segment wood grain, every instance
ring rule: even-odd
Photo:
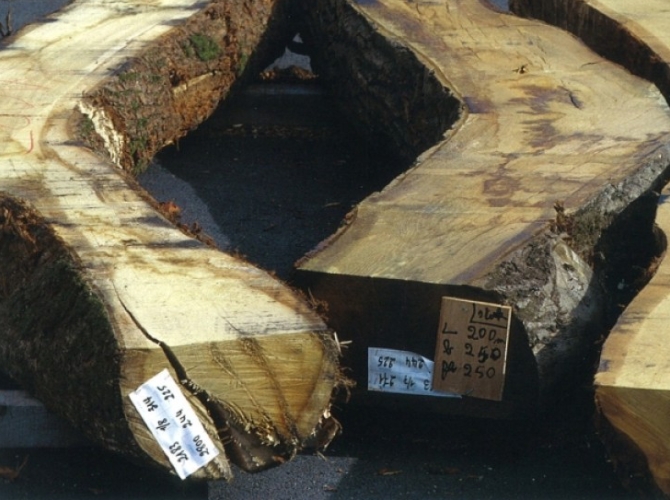
[[[247,470],[259,470],[291,457],[308,442],[331,439],[329,407],[332,391],[340,381],[336,343],[330,330],[305,301],[273,277],[242,260],[209,247],[178,230],[154,208],[155,204],[120,167],[83,146],[73,128],[75,109],[87,115],[83,122],[122,146],[134,137],[119,119],[106,122],[100,117],[115,110],[109,103],[102,109],[82,96],[124,73],[130,61],[156,46],[167,46],[196,29],[205,29],[215,8],[194,0],[151,0],[130,2],[78,1],[41,23],[23,30],[0,51],[0,251],[4,263],[0,275],[0,358],[4,370],[93,441],[141,461],[171,470],[169,463],[130,402],[127,394],[166,367],[177,380],[222,454],[193,476],[203,479],[231,478],[228,457]],[[198,111],[192,119],[203,119],[218,103],[200,80],[172,94],[168,71],[180,72],[179,57],[160,74],[144,75],[151,82],[165,82],[163,99],[192,103]],[[256,5],[269,10],[272,2],[241,3],[228,19],[241,24],[240,13],[254,14]],[[214,77],[203,62],[178,50],[187,68],[204,68],[209,84]],[[132,87],[132,96],[142,96],[148,108],[157,96]],[[174,138],[173,130],[153,138],[159,147]],[[234,82],[238,71],[226,61],[231,73],[220,77]],[[259,41],[259,31],[248,34],[249,49]],[[126,76],[124,82],[140,85]],[[264,26],[258,18],[251,24]]]
[[[652,197],[667,176],[670,112],[657,88],[597,55],[578,40],[558,28],[491,10],[485,2],[461,0],[405,2],[398,0],[355,2],[322,0],[311,12],[309,38],[316,46],[316,68],[330,80],[346,111],[367,119],[366,128],[376,131],[388,124],[388,143],[418,145],[417,135],[437,137],[405,174],[355,207],[343,228],[299,264],[300,283],[329,304],[330,325],[354,343],[349,360],[363,378],[367,346],[394,348],[432,357],[441,297],[448,295],[511,305],[514,312],[508,378],[503,401],[526,410],[561,392],[572,376],[589,368],[587,359],[606,320],[607,299],[596,257],[610,258],[609,250],[601,248],[602,238],[638,200]],[[422,75],[414,84],[386,81],[383,66],[403,74]],[[470,400],[440,402],[448,412],[466,410]],[[454,120],[425,118],[457,109]],[[489,415],[504,413],[502,405],[489,405]],[[425,123],[449,124],[437,133]],[[456,100],[457,105],[434,105],[440,101]],[[379,80],[389,85],[385,94]]]

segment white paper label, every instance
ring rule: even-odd
[[[184,479],[216,457],[219,453],[181,390],[166,368],[142,385],[135,391],[128,395],[143,419],[145,423],[167,456],[180,478]]]
[[[369,347],[368,352],[368,390],[374,391],[431,396],[452,397],[461,397],[457,394],[432,391],[433,361],[415,353],[406,351]]]

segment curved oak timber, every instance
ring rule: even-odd
[[[622,314],[603,345],[598,372],[595,377],[596,399],[602,435],[613,461],[626,481],[636,478],[650,479],[666,496],[670,496],[670,367],[668,363],[670,351],[667,346],[668,322],[670,307],[670,265],[666,255],[656,263],[658,267],[649,284],[635,297]],[[653,81],[670,103],[670,6],[664,1],[635,2],[602,0],[560,2],[513,0],[512,7],[521,14],[544,19],[574,33],[599,52],[623,65],[632,72]],[[670,207],[667,186],[657,210],[656,224],[660,230],[659,238],[667,248],[667,236],[670,232]]]
[[[314,68],[327,80],[349,114],[375,137],[410,157],[421,152],[413,167],[380,192],[372,194],[352,211],[343,228],[298,264],[299,283],[329,307],[329,324],[352,343],[345,362],[352,365],[359,387],[366,387],[367,347],[399,349],[433,359],[442,297],[449,296],[509,305],[513,312],[502,401],[490,401],[465,396],[461,399],[366,393],[380,403],[424,404],[439,410],[502,417],[534,411],[556,395],[576,376],[589,370],[595,342],[607,327],[609,306],[600,263],[610,261],[609,247],[602,247],[602,238],[634,214],[641,234],[652,234],[653,209],[670,164],[670,111],[656,87],[597,55],[568,33],[542,23],[497,12],[478,0],[415,1],[389,0],[358,1],[322,0],[302,4],[305,15],[304,38],[314,46]]]
[[[202,479],[231,478],[229,459],[250,472],[281,463],[307,444],[326,444],[338,428],[329,413],[331,395],[340,380],[337,344],[331,331],[305,301],[270,275],[237,258],[218,251],[181,232],[153,208],[154,203],[120,167],[133,171],[160,146],[181,136],[211,112],[252,58],[276,5],[273,1],[210,2],[187,0],[76,1],[57,14],[9,39],[0,52],[0,311],[0,366],[51,409],[66,419],[91,440],[145,463],[173,470],[127,395],[166,368],[179,385],[221,455],[191,476]],[[114,164],[84,147],[77,137],[86,134],[105,144]]]
[[[653,479],[651,484],[655,484],[666,496],[670,494],[670,360],[667,338],[669,329],[670,303],[670,265],[666,257],[660,264],[654,276],[627,307],[605,341],[595,379],[597,408],[599,413],[601,434],[615,465],[627,483],[632,478]],[[668,203],[669,191],[665,189],[657,214],[657,224],[666,235],[670,231],[670,207]]]

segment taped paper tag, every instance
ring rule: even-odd
[[[457,394],[433,391],[432,387],[433,371],[433,361],[415,353],[398,350],[369,347],[368,352],[368,390],[372,391],[418,395],[444,397],[461,397]]]
[[[163,450],[180,478],[184,479],[216,457],[219,453],[191,406],[166,368],[142,385],[135,391],[130,393],[129,397],[152,434]]]

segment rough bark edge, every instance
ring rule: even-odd
[[[143,53],[122,65],[111,78],[85,95],[74,114],[71,126],[89,147],[102,154],[131,174],[127,180],[156,209],[161,212],[181,230],[211,246],[215,246],[211,238],[197,230],[179,223],[167,207],[161,206],[133,181],[132,176],[141,172],[158,150],[170,143],[176,142],[208,117],[225,97],[244,82],[255,77],[269,60],[283,52],[284,45],[295,33],[291,16],[286,13],[287,0],[247,0],[237,3],[224,0],[214,0],[187,21],[151,44]],[[282,454],[289,459],[305,447],[325,448],[339,431],[339,424],[330,413],[330,404],[324,411],[311,436],[303,444],[294,435],[278,448],[265,450],[266,464],[258,468],[254,456],[246,454],[243,443],[251,443],[257,452],[262,446],[263,436],[250,431],[248,423],[238,422],[224,402],[211,399],[212,404],[204,404],[220,427],[223,440],[230,443],[226,451],[250,471],[262,470],[270,464],[283,462]],[[332,365],[338,365],[339,344],[329,331],[317,334],[324,348],[324,354]],[[352,384],[339,369],[334,375],[333,396]],[[209,396],[196,387],[194,392],[209,402]]]
[[[659,148],[650,160],[616,185],[610,184],[572,215],[560,216],[530,243],[506,256],[496,269],[485,277],[483,286],[503,295],[525,327],[531,348],[536,354],[541,375],[541,395],[547,396],[558,392],[561,383],[583,379],[592,375],[599,353],[599,347],[621,312],[652,276],[647,270],[664,250],[658,238],[654,223],[660,189],[670,177],[670,146]],[[553,261],[557,265],[538,274],[538,263]]]
[[[245,0],[238,2],[227,0],[212,0],[206,7],[154,42],[141,54],[128,61],[116,70],[115,74],[98,87],[86,92],[78,107],[84,118],[79,121],[78,134],[90,148],[108,156],[115,164],[136,175],[145,169],[155,154],[168,144],[175,143],[210,116],[224,98],[244,81],[259,73],[264,62],[275,55],[287,37],[292,36],[291,18],[286,13],[288,0]]]
[[[655,53],[652,48],[629,31],[616,20],[597,10],[583,0],[544,1],[510,0],[510,10],[521,16],[537,18],[573,33],[600,55],[623,66],[634,74],[650,81],[656,85],[670,104],[670,65]],[[629,489],[661,496],[660,490],[655,483],[644,455],[637,445],[609,422],[599,403],[596,395],[596,420],[600,437],[624,486]],[[603,269],[604,278],[618,303],[612,302],[609,306],[610,315],[617,316],[652,276],[667,247],[666,236],[654,226],[655,245],[651,245],[656,253],[652,258],[649,267],[638,272],[637,280],[624,276],[619,283],[624,286],[623,297],[620,286],[613,287],[617,274],[615,269],[607,263],[601,250],[594,253],[595,266]],[[643,219],[645,227],[654,222],[659,193],[651,193],[647,200],[648,208]],[[667,174],[664,179],[656,183],[655,190],[659,192],[668,179]],[[660,155],[667,155],[667,147]],[[619,240],[619,244],[630,240]],[[610,326],[614,326],[615,316]],[[633,238],[640,236],[634,233]]]
[[[126,422],[118,382],[120,375],[121,355],[117,348],[114,331],[102,299],[88,280],[80,262],[42,217],[28,205],[5,194],[0,193],[0,277],[0,357],[4,370],[44,403],[46,407],[67,420],[91,440],[113,450],[132,450],[131,455],[142,456],[142,452],[136,444]]]
[[[541,380],[541,407],[546,407],[554,399],[549,395],[565,380],[574,381],[592,372],[598,344],[623,307],[650,276],[644,272],[646,264],[658,254],[657,247],[636,256],[646,242],[654,241],[653,221],[659,188],[668,179],[668,151],[659,150],[658,157],[644,164],[633,174],[616,185],[608,186],[574,214],[565,214],[561,204],[557,204],[557,218],[521,248],[513,249],[498,262],[493,270],[473,283],[483,290],[496,292],[504,303],[511,305],[523,324],[530,349],[536,354]],[[303,4],[304,36],[315,48],[313,64],[353,122],[361,125],[365,134],[382,142],[408,160],[414,160],[418,154],[444,139],[444,132],[459,119],[462,105],[450,90],[444,87],[409,49],[383,36],[347,0],[322,0],[317,7]],[[394,68],[394,74],[411,74],[417,77],[414,87],[423,91],[408,94],[406,89],[413,87],[394,79],[384,80],[384,68]],[[298,262],[298,266],[336,239],[355,218],[355,208],[341,229]],[[632,217],[644,221],[633,229],[624,224]],[[434,120],[436,114],[449,118],[445,121]],[[541,260],[545,263],[538,274],[536,265]],[[617,286],[622,280],[627,284],[623,291]],[[631,244],[621,249],[621,239]],[[306,282],[314,282],[306,271]],[[422,95],[420,101],[412,98],[418,94]],[[412,128],[419,121],[421,129]],[[414,68],[409,72],[398,68]]]
[[[122,455],[139,464],[173,472],[163,454],[155,455],[147,452],[138,440],[137,430],[131,427],[140,418],[135,409],[130,407],[123,393],[123,367],[127,357],[152,355],[162,357],[161,347],[124,351],[120,348],[115,325],[105,300],[74,251],[54,231],[52,225],[27,203],[0,192],[0,260],[5,263],[0,269],[0,367],[27,391],[41,401],[48,410],[64,419],[91,442]],[[222,456],[189,476],[193,480],[218,479],[233,479],[226,456]],[[217,432],[203,421],[208,432]],[[203,405],[209,414],[209,406]]]
[[[573,246],[580,255],[595,268],[602,271],[608,290],[614,294],[614,303],[610,303],[609,312],[617,315],[651,276],[643,269],[627,276],[617,272],[609,262],[602,248],[621,245],[620,256],[636,242],[619,238],[613,231],[606,231],[618,209],[627,198],[626,188],[639,192],[646,186],[650,186],[638,204],[640,211],[631,210],[641,219],[634,219],[630,209],[626,219],[636,221],[638,231],[632,228],[634,238],[642,237],[652,250],[645,251],[641,243],[637,249],[646,255],[639,260],[647,262],[660,254],[653,227],[658,199],[661,189],[670,179],[670,172],[655,174],[659,168],[670,163],[670,147],[663,147],[654,153],[657,157],[650,162],[649,176],[658,176],[654,179],[646,177],[643,169],[630,179],[630,186],[611,186],[572,216],[561,218],[556,226],[570,233]],[[632,73],[653,82],[670,104],[670,65],[662,60],[644,41],[639,39],[613,19],[589,5],[585,0],[510,0],[510,10],[518,15],[538,19],[563,29],[575,35],[599,55],[623,66]],[[628,292],[621,293],[618,283],[611,282],[621,278]],[[602,242],[597,241],[601,235],[605,238]]]
[[[401,174],[422,159],[420,155],[429,156],[429,149],[444,141],[446,133],[462,119],[465,106],[409,48],[377,32],[372,24],[346,0],[319,0],[315,3],[309,0],[294,0],[292,17],[296,20],[297,28],[310,50],[311,63],[320,80],[327,88],[342,115],[361,136],[380,150],[387,150],[390,155],[400,159],[400,168],[395,174]],[[295,263],[297,268],[334,242],[356,219],[357,208],[353,207],[336,232],[317,245]]]
[[[403,159],[407,165],[415,161],[420,154],[444,139],[444,135],[462,116],[463,104],[411,50],[400,43],[379,33],[362,14],[357,11],[349,1],[327,0],[297,0],[295,4],[301,36],[312,49],[311,59],[314,70],[333,96],[339,108],[358,133]]]

